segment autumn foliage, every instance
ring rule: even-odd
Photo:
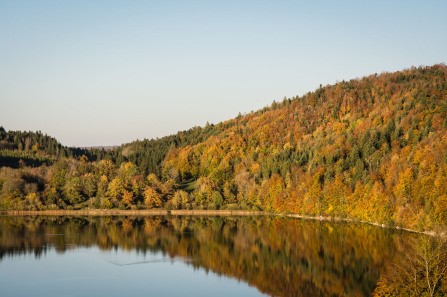
[[[207,178],[213,181],[213,188],[221,193],[225,205],[235,195],[240,206],[313,215],[348,217],[364,221],[375,222],[421,229],[427,229],[446,224],[447,214],[447,98],[446,65],[437,65],[430,67],[411,68],[400,72],[370,76],[319,88],[315,92],[274,103],[268,108],[242,116],[218,125],[219,133],[196,145],[171,150],[164,161],[163,172],[167,177],[169,172],[178,171],[180,180],[192,178],[202,180]],[[234,185],[233,191],[224,190],[229,185]]]
[[[196,128],[157,140],[134,142],[111,152],[86,151],[86,158],[59,158],[47,167],[12,169],[4,166],[0,173],[1,196],[0,203],[4,209],[18,208],[29,209],[88,207],[144,208],[149,207],[231,209],[258,209],[321,216],[346,217],[358,220],[419,229],[430,229],[447,224],[447,69],[446,65],[435,65],[430,67],[413,68],[393,73],[376,74],[319,88],[313,92],[275,102],[271,106],[216,125],[208,125],[204,128]],[[38,155],[39,147],[29,142],[27,154]],[[2,142],[12,138],[3,130]]]

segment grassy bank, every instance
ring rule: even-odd
[[[54,215],[58,216],[71,215],[86,215],[97,216],[120,215],[127,216],[125,215],[140,216],[163,215],[189,215],[212,216],[239,216],[262,215],[273,215],[273,213],[258,211],[229,210],[166,210],[162,209],[148,210],[137,210],[93,209],[85,209],[83,210],[53,210],[31,211],[10,210],[0,212],[0,215]]]

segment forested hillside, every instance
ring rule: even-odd
[[[124,162],[131,162],[136,165],[137,165],[143,175],[147,175],[151,173],[161,176],[162,163],[170,149],[178,148],[196,144],[204,141],[213,135],[217,134],[220,130],[219,128],[209,124],[204,127],[194,127],[188,130],[182,131],[176,134],[157,139],[150,139],[138,140],[121,146],[115,150],[104,152],[106,153],[98,156],[98,151],[94,150],[90,151],[91,158],[97,158],[102,159],[106,158],[112,160],[118,165],[122,164]]]
[[[180,180],[196,179],[194,194],[196,203],[206,206],[213,204],[217,206],[236,202],[240,205],[270,210],[285,211],[313,215],[338,216],[418,228],[430,228],[447,222],[447,98],[446,65],[438,65],[431,67],[413,68],[399,72],[370,76],[319,88],[315,92],[273,104],[268,108],[228,121],[220,133],[197,145],[169,151],[163,170],[165,178],[179,176]]]
[[[86,150],[75,148],[70,148],[63,146],[54,138],[40,132],[7,131],[0,125],[0,154],[1,166],[6,166],[15,168],[27,166],[31,166],[34,167],[44,165],[50,165],[59,158],[70,157],[78,157],[84,154],[88,154]]]
[[[41,140],[34,140],[11,147],[12,140],[2,137],[2,147],[0,180],[1,194],[0,203],[4,209],[18,208],[29,209],[98,207],[139,208],[165,207],[170,208],[206,208],[257,209],[315,215],[344,217],[420,229],[430,229],[447,224],[447,67],[443,64],[366,77],[319,88],[314,92],[277,102],[265,108],[216,125],[198,127],[156,140],[136,141],[111,151],[100,150],[78,151],[66,159],[58,146],[44,144]],[[45,160],[34,163],[22,162],[20,166],[11,166],[5,158],[6,152],[30,152],[37,156],[49,156],[50,161]],[[55,148],[41,151],[40,146]]]

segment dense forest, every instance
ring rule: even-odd
[[[99,149],[86,150],[62,147],[55,139],[39,133],[0,130],[0,204],[2,209],[58,209],[103,208],[140,209],[144,208],[249,209],[289,212],[318,216],[346,217],[359,220],[424,230],[447,226],[447,68],[444,64],[408,69],[393,73],[376,74],[319,88],[302,96],[287,98],[255,112],[251,112],[219,124],[198,127],[159,139],[136,141],[110,151]]]

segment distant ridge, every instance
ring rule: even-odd
[[[85,150],[99,150],[103,149],[107,151],[113,150],[121,146],[116,145],[113,145],[111,146],[94,146],[78,147],[79,148]]]

